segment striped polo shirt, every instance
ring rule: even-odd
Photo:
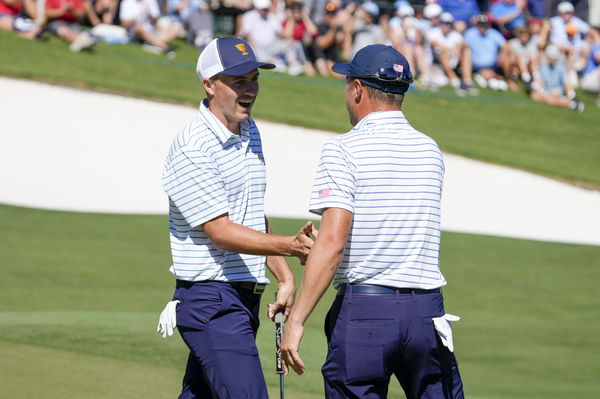
[[[185,127],[175,139],[166,160],[162,178],[163,186],[169,198],[169,217],[170,239],[173,264],[170,270],[178,279],[190,281],[214,280],[221,281],[249,281],[268,283],[265,273],[266,257],[223,251],[216,247],[202,228],[202,224],[220,215],[227,213],[233,222],[264,233],[266,229],[263,203],[266,184],[265,166],[259,132],[252,118],[241,123],[241,132],[239,136],[228,130],[207,108],[205,101],[201,105],[196,117]]]
[[[433,289],[443,286],[446,282],[439,269],[440,221],[440,206],[444,169],[442,154],[434,140],[414,129],[407,121],[401,111],[385,111],[370,114],[362,120],[349,132],[329,140],[323,148],[310,202],[310,211],[321,215],[323,210],[330,207],[345,209],[353,213],[353,220],[342,260],[333,281],[335,287],[343,283],[363,283],[405,288]]]

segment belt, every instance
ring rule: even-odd
[[[262,283],[259,283],[242,281],[240,282],[225,282],[237,288],[238,288],[251,291],[255,294],[261,294],[265,291],[266,284]]]
[[[228,282],[224,281],[206,280],[193,282],[191,281],[179,280],[179,278],[176,282],[176,288],[183,287],[188,288],[195,284],[199,283],[214,282],[222,284],[227,284],[233,286],[234,288],[247,290],[252,292],[254,294],[261,294],[265,291],[266,284],[246,281],[230,281]]]
[[[342,295],[348,293],[362,295],[407,295],[418,294],[416,295],[428,294],[441,293],[440,288],[427,290],[428,289],[406,288],[400,288],[385,286],[366,284],[342,284],[337,287],[338,295]]]

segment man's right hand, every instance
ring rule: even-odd
[[[301,265],[304,265],[312,247],[314,242],[312,237],[316,238],[318,235],[318,230],[314,227],[312,222],[308,221],[300,230],[293,240],[291,244],[291,249],[292,255],[298,257],[300,260]]]

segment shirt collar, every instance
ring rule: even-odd
[[[400,118],[405,120],[405,117],[402,111],[398,110],[399,111],[380,111],[371,113],[366,116],[355,125],[353,130],[360,129],[365,129],[377,123],[379,119],[384,118],[388,119],[389,118]]]
[[[250,136],[249,131],[251,123],[251,118],[240,123],[240,136],[230,131],[207,107],[208,100],[204,99],[200,104],[199,111],[204,120],[206,121],[211,131],[213,131],[219,140],[224,143],[232,139],[240,139],[244,142],[248,140]]]

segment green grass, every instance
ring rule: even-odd
[[[0,284],[0,396],[13,399],[40,397],[47,399],[92,398],[172,398],[178,394],[187,353],[179,336],[164,340],[154,333],[158,315],[173,292],[173,279],[167,270],[170,263],[166,217],[85,214],[37,210],[0,205],[0,266],[2,273]],[[600,247],[556,244],[444,232],[441,251],[443,271],[450,285],[445,289],[447,311],[464,317],[455,327],[456,348],[468,398],[596,398],[600,388],[600,345],[596,339],[600,334],[599,297],[595,295],[600,277]],[[322,329],[323,318],[332,298],[329,292],[308,322],[301,352],[309,367],[305,376],[291,376],[286,379],[287,398],[322,398],[320,369],[326,350]],[[274,340],[272,323],[262,313],[258,344],[269,388],[274,398],[278,396],[278,378],[274,372]],[[274,231],[283,234],[293,234],[303,221],[272,219]],[[398,383],[393,381],[390,398],[402,397]],[[263,305],[274,295],[271,286],[264,295]],[[302,270],[292,259],[293,266],[299,281]]]
[[[405,102],[404,111],[414,126],[435,138],[444,150],[476,159],[523,169],[600,189],[600,128],[600,113],[589,94],[580,93],[588,109],[581,115],[569,110],[533,103],[522,93],[500,93],[484,90],[479,97],[459,98],[447,91],[438,93],[418,92],[410,93]],[[0,75],[34,79],[166,101],[196,105],[203,94],[200,84],[195,74],[196,50],[181,41],[178,45],[176,60],[171,60],[143,53],[138,45],[100,45],[91,53],[74,54],[68,51],[66,45],[55,39],[44,42],[27,41],[7,32],[0,32]],[[316,77],[295,77],[264,71],[261,75],[261,95],[254,111],[254,117],[285,123],[340,132],[347,131],[350,127],[343,102],[343,85],[341,81]]]

